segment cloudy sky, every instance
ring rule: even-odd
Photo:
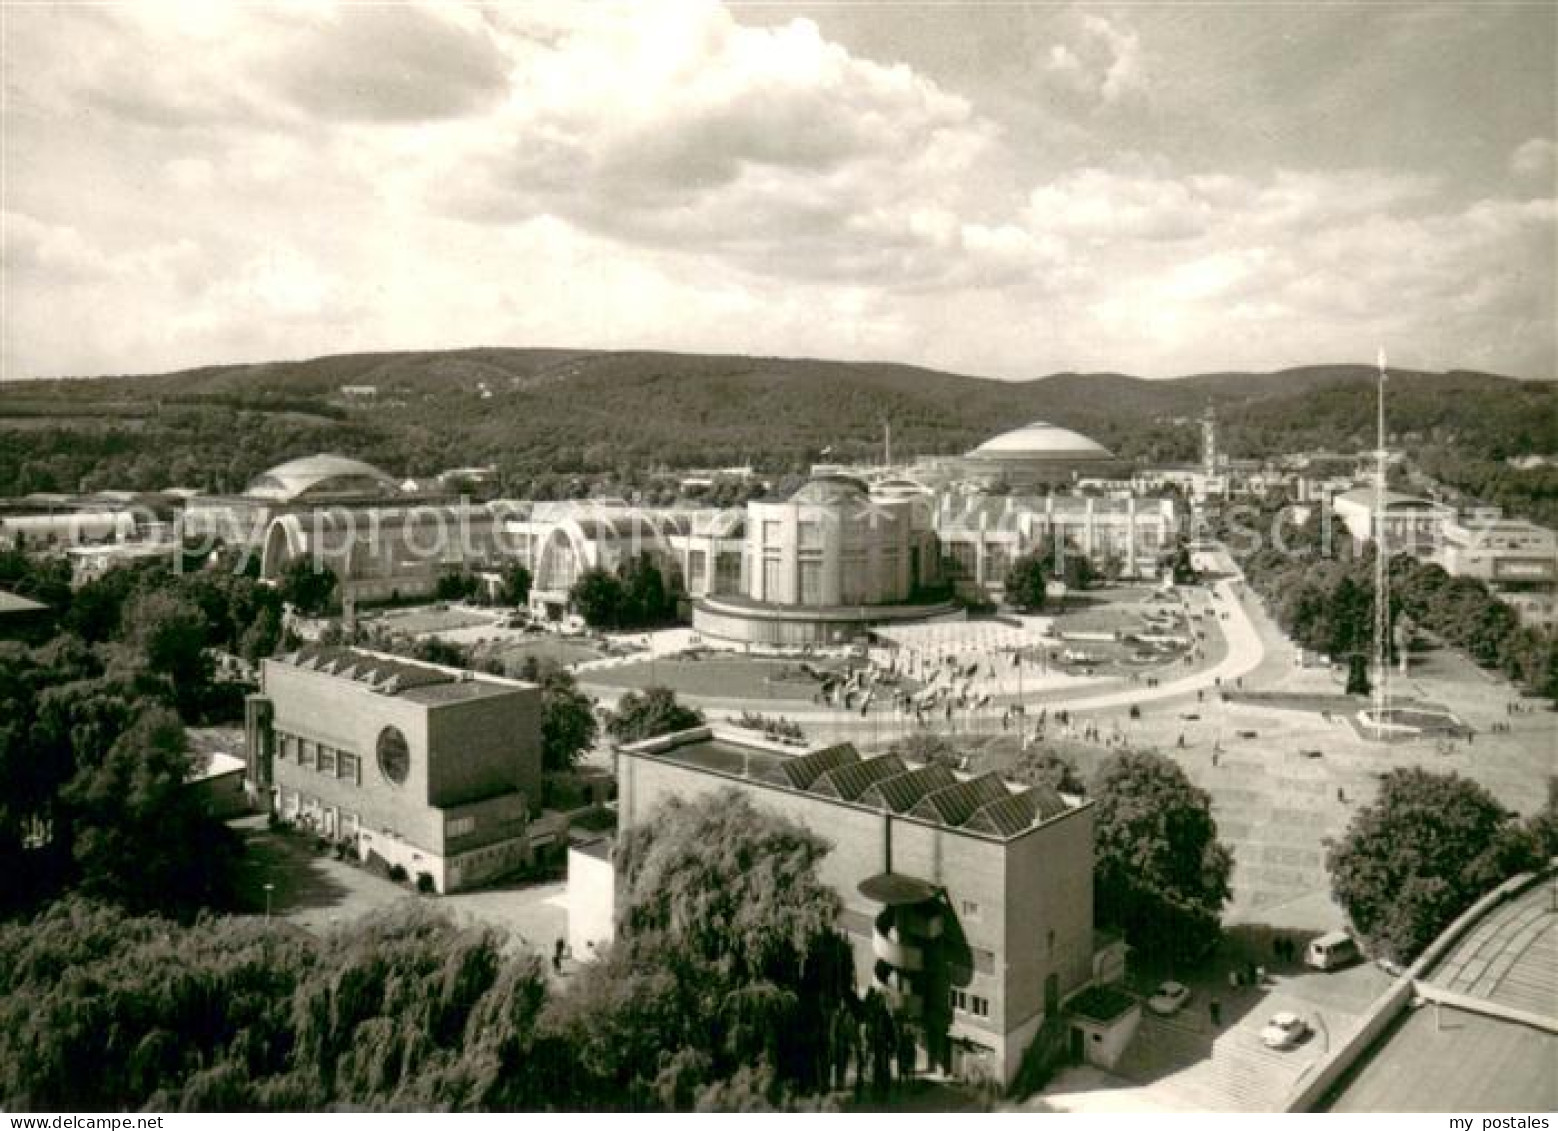
[[[1389,356],[1398,364],[1554,377],[1558,8],[1551,3],[1034,5],[897,3],[434,6],[294,3],[7,4],[3,19],[3,313],[0,376],[113,373],[362,350],[497,345],[629,347],[897,360],[1005,378],[1104,368],[1153,376]]]

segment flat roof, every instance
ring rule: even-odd
[[[771,771],[775,770],[784,759],[783,755],[712,738],[708,738],[677,745],[657,755],[664,760],[749,779],[764,778]]]
[[[1558,1109],[1558,1076],[1552,1069],[1558,1062],[1558,1035],[1520,1024],[1444,1007],[1437,1024],[1433,1005],[1407,1010],[1353,1069],[1324,1110],[1332,1112],[1549,1112]]]
[[[47,605],[17,594],[4,590],[0,590],[0,614],[34,612],[47,609]]]
[[[570,851],[577,852],[602,861],[611,861],[612,839],[604,836],[592,840],[581,842],[575,842],[569,845]]]

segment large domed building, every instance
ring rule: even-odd
[[[308,558],[332,570],[341,582],[342,595],[360,603],[432,595],[441,576],[450,571],[487,564],[497,559],[495,519],[489,508],[469,505],[443,494],[419,494],[403,491],[397,479],[370,463],[334,454],[316,454],[281,463],[256,476],[241,494],[197,496],[187,502],[182,520],[184,538],[211,548],[241,549],[258,555],[262,578],[277,580],[294,560]]]
[[[1003,481],[1013,486],[1025,486],[1071,482],[1083,476],[1105,475],[1118,472],[1122,465],[1111,451],[1081,433],[1040,421],[992,437],[968,453],[963,460],[967,474],[991,481]]]
[[[398,483],[385,472],[365,462],[332,454],[318,454],[288,461],[270,469],[254,479],[245,490],[246,496],[287,503],[391,496],[399,493]]]

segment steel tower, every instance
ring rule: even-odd
[[[1375,559],[1373,636],[1374,668],[1373,701],[1376,738],[1383,738],[1389,704],[1390,646],[1390,628],[1386,482],[1388,459],[1385,417],[1386,355],[1382,347],[1378,354],[1376,467],[1374,481]]]

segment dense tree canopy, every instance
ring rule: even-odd
[[[0,648],[0,868],[13,880],[0,887],[0,902],[19,906],[73,884],[137,908],[155,908],[183,915],[222,899],[232,842],[225,829],[207,816],[197,794],[182,787],[191,768],[181,723],[144,679],[144,659],[119,645],[92,650],[66,637],[38,650]]]
[[[278,589],[283,600],[305,615],[312,616],[324,615],[337,611],[340,604],[340,591],[338,581],[332,569],[307,556],[301,556],[291,560],[283,567]]]
[[[1536,863],[1533,838],[1482,786],[1458,775],[1403,768],[1383,775],[1377,800],[1355,814],[1344,839],[1327,855],[1333,893],[1362,937],[1380,951],[1402,962],[1409,962],[1473,901],[1504,879]]]
[[[1082,795],[1087,794],[1087,787],[1074,762],[1058,752],[1041,745],[1032,747],[1022,752],[1010,768],[1007,775],[1011,780],[1030,785],[1045,786],[1064,793]]]
[[[499,603],[521,608],[527,604],[532,585],[532,574],[523,564],[514,563],[507,567],[502,573],[502,585],[499,595]]]
[[[553,661],[542,661],[532,654],[518,672],[521,678],[539,684],[542,697],[541,723],[543,768],[548,771],[564,771],[572,768],[595,742],[599,730],[593,700],[579,689],[574,674]]]
[[[1231,895],[1232,854],[1218,839],[1209,794],[1192,784],[1178,764],[1157,754],[1124,750],[1101,765],[1089,791],[1095,800],[1095,905],[1099,922],[1123,929],[1132,945],[1148,954],[1177,960],[1197,958],[1219,938],[1221,910]]]
[[[650,687],[641,692],[631,691],[622,696],[615,711],[610,714],[607,723],[608,733],[620,743],[631,743],[700,726],[705,720],[700,712],[679,703],[671,690],[664,687]]]
[[[839,899],[816,875],[826,843],[732,793],[672,804],[657,821],[629,832],[620,849],[624,880],[621,932],[601,959],[550,987],[537,960],[484,928],[457,926],[425,904],[409,902],[322,937],[255,917],[204,917],[187,927],[71,898],[59,901],[33,922],[0,925],[0,1105],[10,1110],[746,1110],[819,1106],[838,1087],[887,1086],[901,1030],[875,995],[856,999],[849,946],[833,929]]]
[[[651,627],[665,624],[675,617],[676,601],[659,568],[649,554],[644,553],[624,560],[614,572],[593,568],[582,573],[570,591],[570,602],[591,627],[599,629],[625,629]]]
[[[1278,622],[1297,644],[1345,663],[1348,656],[1372,654],[1374,549],[1371,544],[1356,553],[1346,536],[1328,528],[1318,507],[1301,526],[1283,526],[1281,545],[1268,544],[1263,534],[1276,526],[1282,502],[1269,503],[1251,523],[1224,516],[1221,533],[1249,582]],[[1450,576],[1440,565],[1397,554],[1389,561],[1391,649],[1398,649],[1410,633],[1423,632],[1465,652],[1478,664],[1496,670],[1539,695],[1558,700],[1558,632],[1520,624],[1515,612],[1476,578]]]
[[[1018,609],[1035,612],[1041,610],[1045,604],[1048,569],[1047,557],[1038,549],[1019,556],[1012,561],[1005,579],[1005,596],[1007,601]]]

